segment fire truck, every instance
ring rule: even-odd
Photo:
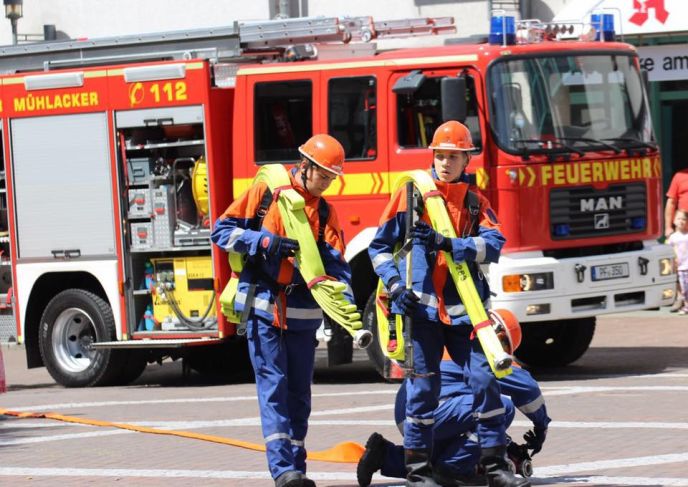
[[[482,269],[494,293],[491,306],[512,309],[524,326],[520,358],[533,365],[563,365],[580,357],[590,345],[597,315],[656,307],[672,302],[675,280],[671,248],[655,242],[661,231],[661,161],[653,136],[644,85],[634,48],[624,43],[552,40],[539,23],[516,43],[461,42],[434,48],[406,48],[379,53],[371,39],[453,31],[453,19],[408,19],[384,23],[362,18],[308,18],[234,24],[227,28],[15,46],[0,49],[0,106],[9,244],[3,263],[11,266],[13,306],[19,340],[25,345],[28,367],[45,366],[58,383],[71,387],[127,383],[139,376],[147,364],[167,357],[184,359],[201,372],[250,371],[244,341],[220,312],[219,296],[231,276],[226,254],[210,245],[211,224],[250,183],[260,164],[297,162],[297,147],[313,133],[327,132],[337,138],[347,151],[345,173],[325,194],[338,211],[347,243],[346,258],[352,266],[355,298],[367,325],[375,334],[374,289],[376,278],[367,251],[396,174],[430,165],[431,152],[426,148],[435,128],[446,119],[460,119],[471,129],[476,147],[469,169],[476,188],[489,198],[500,217],[507,243],[500,263]],[[352,339],[325,319],[329,363],[351,361]],[[368,352],[380,372],[389,377],[394,370],[375,345]]]

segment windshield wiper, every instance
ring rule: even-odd
[[[556,154],[576,153],[579,156],[584,156],[584,152],[563,142],[559,139],[548,140],[532,139],[511,139],[511,143],[537,144],[539,147],[529,150],[524,146],[521,152],[523,157],[527,158],[531,152],[536,151],[539,153]],[[559,147],[553,147],[549,144],[555,144]]]
[[[616,155],[622,152],[618,146],[605,142],[601,139],[597,139],[585,137],[575,137],[565,136],[563,137],[558,137],[559,140],[567,140],[577,142],[585,142],[591,145],[597,144],[602,146],[613,151]],[[611,139],[605,139],[608,140],[613,140]]]
[[[628,152],[630,148],[631,149],[641,149],[641,148],[653,150],[657,150],[657,145],[653,143],[645,142],[639,139],[632,137],[618,137],[614,138],[606,138],[601,140],[606,140],[616,142],[626,143],[629,144],[622,147]]]

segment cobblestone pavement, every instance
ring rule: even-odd
[[[688,317],[660,311],[601,317],[591,350],[574,365],[562,369],[533,372],[540,382],[553,420],[543,452],[534,458],[536,485],[688,486]],[[34,485],[239,486],[272,486],[262,453],[208,442],[104,427],[81,426],[52,420],[16,419],[0,415],[0,485]],[[153,426],[222,436],[260,443],[261,437],[253,383],[220,385],[204,383],[200,376],[182,377],[180,363],[150,366],[137,382],[127,387],[68,389],[55,385],[44,369],[26,370],[23,348],[3,345],[10,391],[0,397],[0,408],[53,412],[79,417]],[[363,443],[374,430],[395,441],[400,439],[392,418],[392,403],[397,386],[380,381],[362,353],[357,352],[357,363],[327,371],[320,357],[313,393],[313,411],[307,445],[312,450],[322,450],[347,439]],[[355,465],[309,462],[309,475],[321,486],[355,486]],[[518,440],[529,427],[527,419],[518,414],[510,433]],[[395,486],[404,483],[378,476],[373,479],[376,486]]]

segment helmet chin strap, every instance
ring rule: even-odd
[[[307,160],[306,164],[307,164],[305,168],[303,168],[304,161],[303,163],[302,161],[301,179],[303,186],[306,191],[310,193],[310,192],[307,186],[307,174],[308,170],[313,168],[314,163],[312,161],[308,160]]]

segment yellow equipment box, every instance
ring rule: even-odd
[[[191,320],[198,320],[203,317],[209,308],[206,319],[213,319],[216,315],[213,288],[212,264],[210,256],[201,256],[197,257],[161,258],[151,259],[154,269],[154,282],[153,309],[154,319],[159,323],[183,323],[175,309],[181,312],[183,316]]]

